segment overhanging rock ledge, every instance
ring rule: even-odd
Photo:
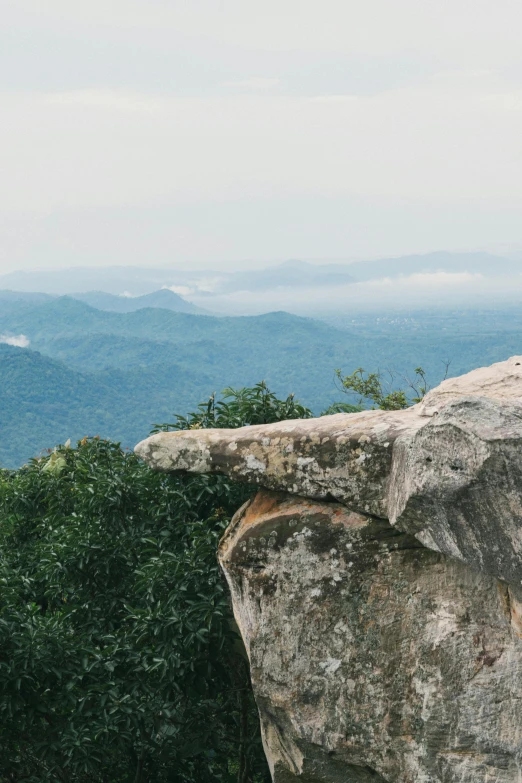
[[[370,411],[226,430],[194,430],[153,435],[135,449],[156,470],[204,473],[220,472],[263,489],[236,514],[221,544],[220,559],[230,586],[234,610],[250,659],[253,685],[260,712],[266,751],[275,782],[382,781],[396,783],[522,783],[522,357],[515,358],[444,382],[419,404],[403,412]]]

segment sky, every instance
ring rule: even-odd
[[[522,64],[520,0],[262,0],[74,0],[19,0],[3,4],[0,34],[0,271],[114,264],[227,269],[293,258],[346,260],[432,251],[484,249],[508,252],[522,248]]]

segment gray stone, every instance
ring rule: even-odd
[[[522,765],[522,642],[516,616],[513,621],[510,589],[490,576],[421,546],[417,540],[381,521],[351,512],[339,504],[312,501],[283,494],[261,492],[237,514],[220,547],[220,558],[230,586],[235,616],[249,654],[253,685],[259,708],[266,752],[275,783],[346,783],[520,783]]]
[[[507,581],[522,584],[522,357],[512,359],[446,382],[428,394],[424,402],[405,411],[369,411],[225,430],[195,430],[156,434],[136,446],[137,453],[156,469],[170,471],[217,472],[263,487],[317,499],[336,499],[355,511],[386,518],[406,532],[414,533],[425,546],[457,558]],[[480,396],[464,396],[475,387]]]
[[[478,396],[501,401],[515,401],[522,402],[522,356],[514,356],[507,360],[474,370],[462,376],[447,379],[428,393],[419,405],[420,415],[431,416],[437,413],[450,402],[464,396]]]
[[[227,430],[194,430],[154,435],[135,449],[155,470],[217,473],[265,488],[236,514],[220,546],[220,560],[231,589],[234,612],[249,656],[267,756],[277,783],[522,783],[522,358],[515,358],[443,383],[418,405],[403,412],[370,411]]]
[[[387,506],[391,522],[404,531],[414,534],[427,547],[466,562],[476,568],[516,585],[522,585],[522,403],[472,397],[466,397],[448,404],[422,428],[398,440],[395,445],[392,473]]]
[[[312,498],[334,498],[356,509],[386,517],[387,482],[391,471],[393,443],[399,435],[409,433],[426,423],[427,419],[420,416],[415,407],[405,411],[366,411],[354,414],[337,414],[316,419],[298,420],[232,429],[195,430],[159,433],[138,444],[135,451],[155,469],[172,472],[187,471],[198,473],[224,473],[237,480],[277,490],[282,490]]]

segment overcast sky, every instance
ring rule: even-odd
[[[505,249],[522,247],[522,3],[518,0],[293,0],[18,0],[3,3],[0,33],[0,270],[110,264],[235,267],[242,261],[376,257],[444,249]]]

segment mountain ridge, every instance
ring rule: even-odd
[[[171,310],[175,312],[183,312],[193,314],[210,314],[209,312],[185,300],[178,294],[168,289],[160,289],[149,294],[134,297],[128,296],[118,296],[102,291],[90,291],[83,293],[75,293],[70,296],[75,299],[83,302],[96,309],[121,313],[128,312],[133,312],[139,309],[155,308]]]
[[[185,414],[226,386],[241,388],[264,380],[279,397],[293,393],[317,414],[344,397],[335,381],[335,367],[348,374],[361,367],[369,371],[393,368],[400,384],[421,362],[433,385],[443,379],[446,359],[452,359],[451,374],[458,374],[521,352],[522,325],[509,332],[512,319],[507,314],[500,332],[494,319],[492,328],[480,334],[461,327],[458,317],[442,322],[438,329],[432,319],[423,332],[409,332],[387,325],[372,331],[369,326],[347,329],[281,311],[255,316],[222,317],[189,314],[151,308],[122,313],[99,310],[70,297],[60,297],[15,313],[0,312],[0,334],[26,335],[30,342],[29,348],[0,345],[0,459],[11,468],[60,440],[94,434],[121,441],[129,448],[146,435],[153,424],[172,420],[175,413]],[[479,315],[481,325],[487,317],[484,313]],[[446,323],[452,324],[450,333],[445,332]]]
[[[522,263],[502,256],[483,252],[458,253],[449,251],[437,251],[430,253],[409,255],[352,262],[313,263],[296,259],[290,259],[281,263],[260,268],[231,271],[164,268],[153,269],[133,266],[91,267],[72,267],[60,270],[28,272],[13,272],[0,276],[0,287],[27,292],[37,289],[47,294],[72,295],[79,291],[85,296],[97,290],[123,298],[122,294],[128,290],[134,297],[151,294],[156,291],[173,287],[183,289],[183,296],[196,296],[210,303],[213,295],[220,293],[240,292],[241,290],[262,291],[291,286],[313,286],[324,287],[386,277],[397,277],[426,272],[443,271],[448,273],[465,272],[484,275],[488,277],[518,275],[522,272]]]

